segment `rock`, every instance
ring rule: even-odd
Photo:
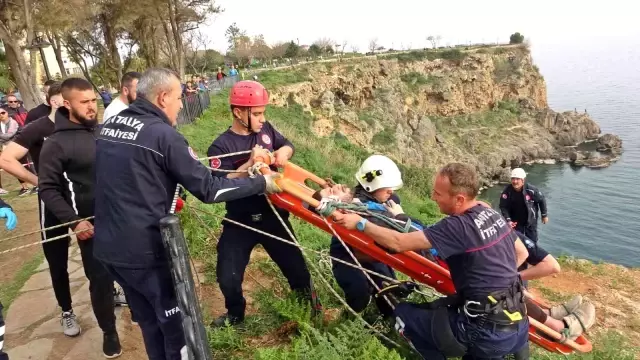
[[[441,95],[443,100],[445,101],[449,101],[452,100],[453,96],[450,91],[443,91]]]
[[[24,345],[13,348],[10,348],[6,351],[10,359],[15,360],[24,360],[31,359],[36,360],[47,359],[53,347],[53,339],[41,338],[43,339],[36,339]],[[86,353],[77,358],[86,358]],[[100,347],[102,343],[100,340]]]
[[[23,293],[17,298],[16,298],[7,312],[5,321],[7,334],[19,333],[26,328],[46,318],[55,312],[57,308],[57,302],[55,298],[54,293],[50,288],[46,290],[40,290]]]
[[[619,136],[610,134],[605,134],[597,139],[597,146],[598,144],[597,150],[603,152],[610,151],[614,149],[622,149],[622,141]]]
[[[509,168],[501,168],[498,173],[498,178],[500,183],[506,183],[510,182],[511,176],[511,169]]]
[[[582,152],[578,151],[574,151],[569,154],[569,160],[572,162],[580,161],[586,158],[585,154]]]
[[[387,62],[381,61],[380,63],[379,61],[380,70],[379,74],[385,77],[389,76],[390,71],[389,70]]]
[[[422,139],[427,141],[431,141],[435,139],[436,135],[436,130],[435,126],[428,117],[424,116],[420,118],[418,126],[414,133]]]
[[[436,134],[435,136],[436,142],[441,144],[445,142],[445,140],[443,136],[439,134]]]

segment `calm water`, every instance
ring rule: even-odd
[[[637,39],[635,44],[596,43],[581,45],[539,45],[532,48],[534,59],[547,82],[549,106],[557,111],[571,110],[586,111],[599,123],[603,133],[609,132],[619,135],[623,140],[624,153],[618,162],[606,169],[575,169],[567,165],[538,165],[524,169],[528,172],[528,180],[542,189],[546,196],[549,209],[549,224],[538,226],[541,245],[555,255],[570,254],[579,257],[638,267],[640,263],[640,190],[638,186],[640,174],[640,43]],[[484,196],[497,207],[502,186],[497,186],[487,191]]]

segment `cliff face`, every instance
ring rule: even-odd
[[[310,81],[272,89],[272,99],[276,106],[300,105],[315,116],[313,128],[319,137],[338,132],[360,146],[387,154],[408,165],[436,167],[450,161],[463,161],[474,164],[482,175],[485,183],[508,179],[510,167],[538,159],[569,159],[570,147],[585,141],[598,138],[601,129],[588,115],[573,112],[557,113],[547,107],[546,83],[524,47],[505,47],[468,52],[431,53],[431,59],[422,59],[418,56],[315,65],[309,68]]]

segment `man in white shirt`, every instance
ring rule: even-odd
[[[136,98],[137,83],[141,75],[139,72],[129,72],[124,74],[121,80],[121,88],[120,95],[115,99],[111,103],[105,110],[102,118],[102,122],[116,115],[129,106]]]

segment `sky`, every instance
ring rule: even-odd
[[[217,4],[225,10],[221,13],[212,17],[202,29],[210,41],[209,47],[224,52],[228,46],[224,32],[234,22],[250,36],[263,34],[268,44],[292,40],[309,45],[319,38],[328,37],[340,44],[344,41],[348,42],[347,51],[355,44],[361,52],[366,52],[371,39],[377,38],[380,45],[389,48],[400,49],[404,47],[421,48],[428,46],[427,35],[442,35],[441,45],[483,42],[508,42],[510,34],[519,30],[535,46],[542,44],[560,44],[570,41],[596,44],[614,39],[637,37],[640,33],[640,23],[638,19],[635,2],[628,0],[591,1],[561,0],[516,1],[496,0],[462,0],[452,1],[398,0],[392,2],[376,0],[324,0],[316,2],[289,0],[256,1],[218,0]]]

